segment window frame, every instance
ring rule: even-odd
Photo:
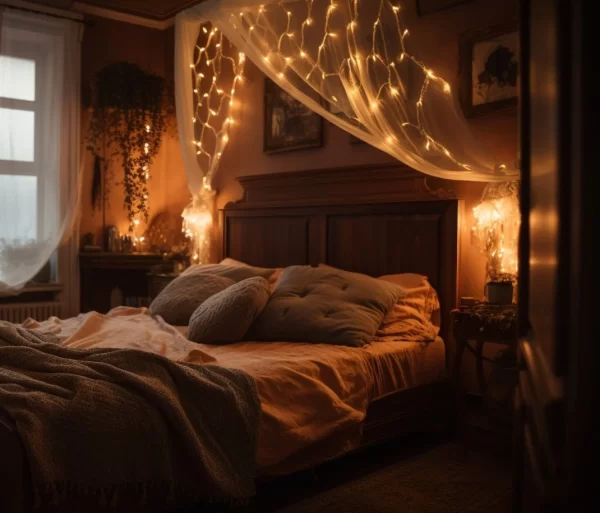
[[[37,213],[36,239],[40,240],[45,228],[45,185],[44,167],[41,158],[44,136],[42,129],[41,115],[44,106],[48,99],[43,90],[43,78],[47,73],[46,57],[48,53],[42,44],[18,42],[18,48],[12,48],[8,51],[1,51],[0,54],[4,56],[34,61],[35,65],[35,97],[34,101],[28,100],[16,99],[0,96],[0,108],[19,110],[33,112],[34,118],[34,128],[33,132],[34,142],[34,153],[32,162],[0,159],[0,174],[16,176],[36,176]]]

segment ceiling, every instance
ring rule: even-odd
[[[205,0],[79,0],[76,2],[73,0],[34,0],[36,3],[58,8],[67,9],[71,8],[74,3],[98,7],[124,13],[159,21],[164,21],[173,17],[180,11],[196,4],[200,3]]]

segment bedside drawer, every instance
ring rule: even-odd
[[[148,274],[148,294],[151,302],[171,281],[172,281],[179,275],[173,274],[162,274],[158,275],[154,274]]]

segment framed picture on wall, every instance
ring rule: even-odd
[[[317,114],[287,93],[271,80],[266,77],[265,82],[264,107],[265,120],[264,127],[264,153],[275,153],[323,146],[323,118]]]
[[[516,107],[518,99],[518,82],[519,64],[518,31],[516,25],[496,27],[463,35],[460,40],[459,57],[460,102],[465,116],[470,117],[489,113],[501,110],[512,109]]]

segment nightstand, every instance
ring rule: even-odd
[[[171,281],[172,281],[180,275],[180,273],[170,272],[159,272],[153,271],[150,273],[148,273],[148,294],[150,303]]]
[[[452,335],[455,342],[455,354],[451,379],[454,390],[459,424],[464,435],[466,424],[466,401],[465,392],[461,379],[461,367],[465,350],[472,352],[476,358],[476,368],[480,394],[485,395],[487,384],[483,370],[483,361],[495,362],[483,356],[484,343],[489,342],[506,345],[510,352],[516,356],[517,338],[516,305],[498,305],[481,302],[469,307],[462,307],[451,312]]]
[[[96,311],[103,313],[108,312],[114,305],[111,300],[112,290],[117,289],[122,292],[123,304],[127,305],[127,298],[135,298],[147,304],[148,294],[148,281],[147,274],[153,267],[163,264],[164,260],[161,254],[147,253],[89,252],[82,251],[79,255],[81,286],[81,312]]]

